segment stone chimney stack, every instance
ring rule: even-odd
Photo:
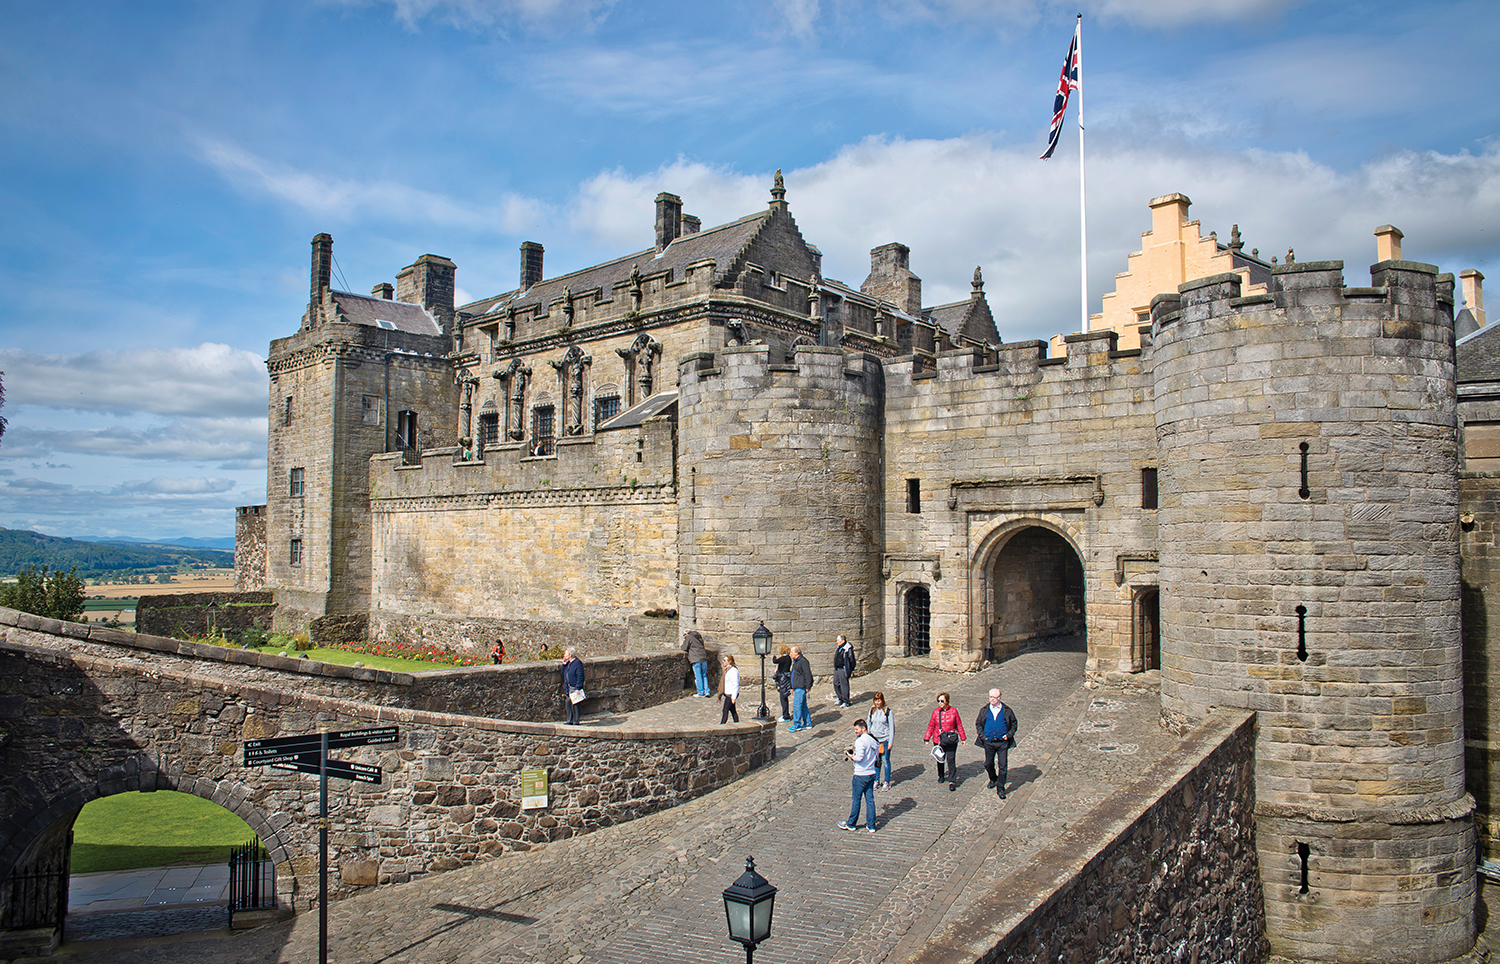
[[[389,283],[380,283],[373,287],[371,293],[372,297],[384,300],[392,300],[394,295],[394,287]]]
[[[898,308],[915,317],[921,317],[921,279],[909,270],[909,247],[899,243],[890,243],[871,250],[871,272],[860,287],[862,293],[894,303]]]
[[[682,201],[680,197],[663,191],[656,197],[656,241],[655,248],[658,253],[662,252],[668,245],[680,235],[682,228]]]
[[[1485,276],[1476,269],[1464,269],[1459,275],[1462,288],[1462,296],[1466,306],[1478,325],[1482,327],[1486,324],[1485,312],[1483,304],[1482,282]]]
[[[701,218],[692,215],[684,214],[681,220],[682,227],[681,232],[681,236],[686,236],[698,233],[701,229]]]
[[[326,233],[319,233],[312,240],[310,299],[308,319],[310,323],[318,317],[318,310],[331,283],[333,237]]]
[[[1388,224],[1379,227],[1374,231],[1377,241],[1377,262],[1402,260],[1402,243],[1403,233],[1397,228]]]
[[[541,244],[527,240],[520,245],[520,264],[519,289],[524,291],[543,280],[544,249]]]
[[[418,303],[428,310],[438,322],[444,334],[451,333],[455,312],[454,301],[456,266],[450,259],[427,253],[397,275],[396,300],[411,303]]]

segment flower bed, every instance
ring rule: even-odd
[[[347,652],[398,659],[417,660],[455,666],[481,665],[489,661],[487,657],[480,655],[466,655],[433,645],[377,640],[369,642],[355,640],[334,644],[331,648]]]

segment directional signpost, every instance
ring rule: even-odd
[[[319,845],[320,849],[319,946],[319,964],[327,964],[327,914],[328,854],[327,779],[331,777],[378,784],[383,779],[379,766],[330,759],[328,753],[332,749],[396,743],[399,735],[397,726],[389,726],[355,731],[329,732],[299,736],[249,741],[244,744],[244,765],[249,766],[270,766],[277,769],[314,774],[320,777]]]

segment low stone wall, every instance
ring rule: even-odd
[[[582,656],[617,654],[629,651],[627,632],[625,626],[583,625],[547,621],[448,616],[417,616],[376,611],[369,614],[369,634],[373,638],[396,642],[433,645],[457,652],[487,656],[496,638],[503,638],[511,658],[534,655],[546,648],[574,646]]]
[[[11,627],[0,631],[0,721],[9,777],[0,784],[0,875],[27,858],[34,843],[92,799],[129,790],[172,789],[208,798],[241,816],[265,842],[278,868],[278,893],[305,910],[317,894],[317,831],[309,803],[317,798],[315,778],[243,765],[240,751],[246,740],[396,724],[401,732],[397,745],[339,751],[340,759],[380,766],[384,776],[380,785],[332,781],[330,799],[331,893],[338,898],[363,885],[403,881],[505,852],[587,832],[670,807],[728,784],[774,758],[775,726],[753,723],[665,732],[518,722],[369,704],[308,694],[299,679],[281,675],[282,688],[219,677],[211,664],[150,663],[102,657],[94,646],[73,649],[66,638],[35,645],[40,634]],[[522,810],[521,771],[544,770],[551,786],[546,808]]]
[[[185,637],[190,636],[206,636],[215,631],[231,636],[250,628],[270,629],[276,608],[271,591],[255,591],[251,592],[171,593],[144,595],[140,597],[136,607],[136,624],[138,631],[149,635]]]
[[[1049,964],[1060,961],[1176,964],[1187,961],[1257,964],[1267,959],[1264,905],[1254,839],[1254,716],[1225,712],[1202,725],[1175,755],[1149,769],[1119,796],[1096,808],[997,887],[994,901],[980,903],[970,916],[949,926],[913,960],[922,964]]]
[[[420,710],[473,715],[527,722],[551,722],[564,718],[560,662],[552,661],[464,667],[415,674],[333,664],[111,629],[100,625],[62,622],[0,608],[0,630],[9,625],[19,631],[13,641],[46,645],[61,637],[119,650],[157,665],[175,663],[183,672],[208,673],[245,685],[266,686],[292,685],[312,695]],[[691,666],[681,651],[584,658],[588,698],[581,704],[581,713],[624,713],[671,701],[693,687]],[[717,686],[717,658],[710,663],[712,682]],[[285,674],[296,674],[296,682],[279,679]]]

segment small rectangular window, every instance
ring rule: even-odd
[[[481,444],[485,446],[492,446],[498,444],[499,438],[499,417],[497,413],[486,413],[479,416],[479,436]]]
[[[290,470],[289,495],[294,498],[299,498],[304,496],[305,481],[305,472],[303,467],[295,467]]]
[[[620,398],[616,395],[595,398],[595,427],[620,414]]]
[[[380,425],[380,410],[379,397],[372,395],[362,395],[362,423],[369,425]]]
[[[1154,510],[1158,508],[1158,470],[1154,467],[1143,468],[1141,473],[1142,497],[1141,504],[1143,509]]]
[[[286,396],[284,402],[283,425],[291,425],[293,416],[293,396]]]
[[[531,454],[537,456],[549,456],[554,454],[554,422],[555,410],[553,405],[544,405],[533,408],[533,442]]]
[[[906,511],[909,513],[920,513],[920,479],[906,479]]]
[[[302,540],[295,538],[290,541],[289,563],[293,566],[300,566],[302,559]]]

